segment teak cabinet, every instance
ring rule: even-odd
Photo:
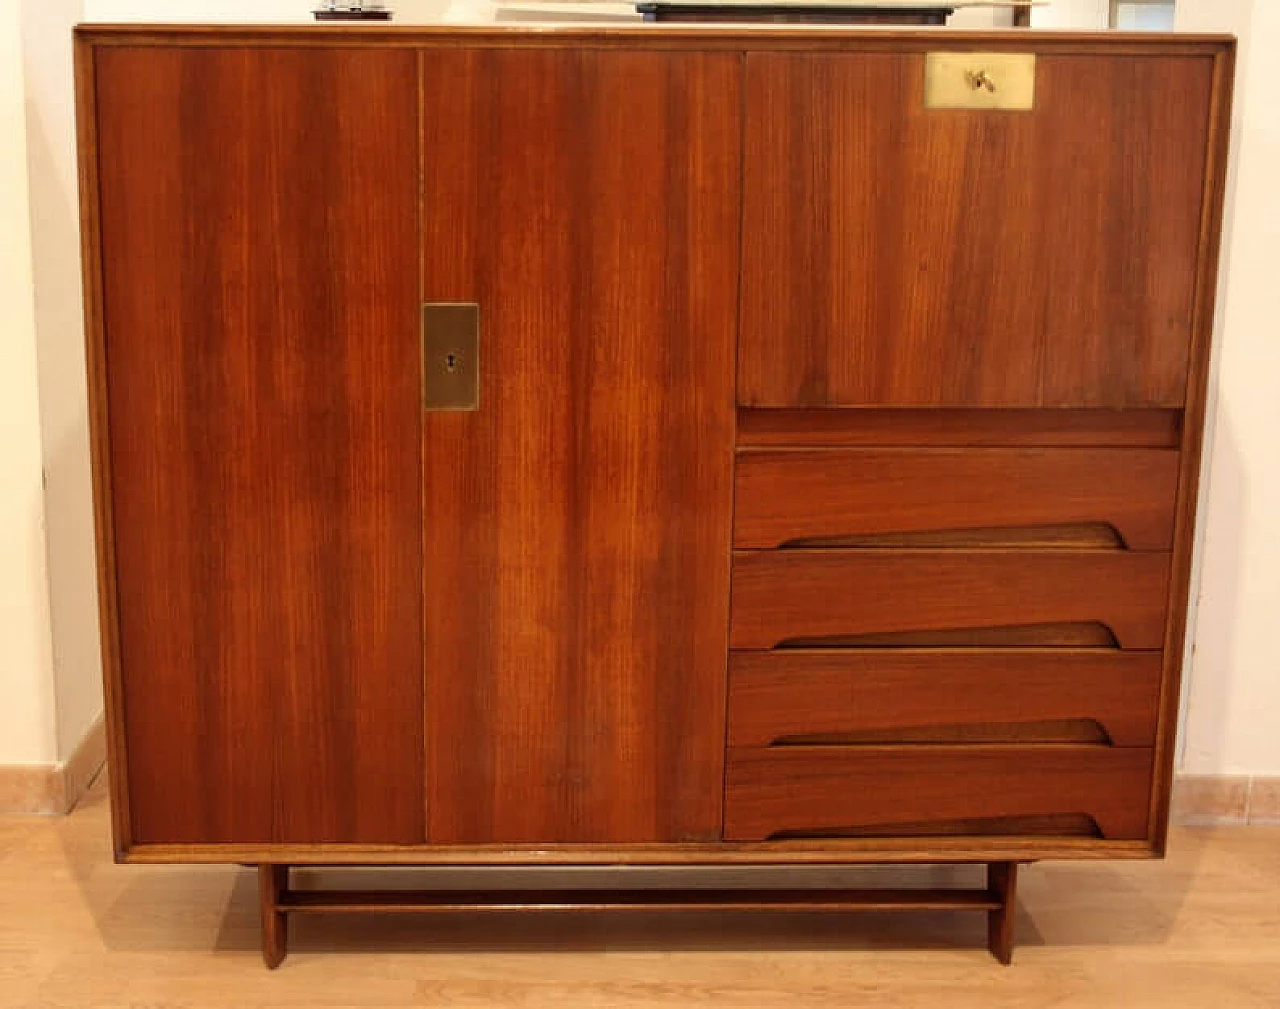
[[[82,27],[77,56],[92,411],[116,847],[125,860],[261,862],[268,939],[282,956],[288,864],[666,864],[933,861],[992,862],[991,887],[966,905],[993,910],[993,948],[1007,940],[1014,863],[1052,857],[1144,857],[1164,848],[1216,269],[1234,45],[1221,37],[771,29],[308,29]],[[1030,109],[935,108],[925,67],[935,53],[971,53],[976,91],[1011,58],[1031,67],[1035,99]],[[477,360],[423,339],[433,305],[478,305]],[[428,380],[458,365],[476,370],[474,409],[433,409]]]

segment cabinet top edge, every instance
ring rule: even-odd
[[[541,25],[401,25],[397,26],[331,25],[84,23],[75,26],[76,39],[83,44],[147,46],[275,46],[491,48],[613,48],[731,50],[746,51],[778,49],[868,51],[891,49],[906,51],[979,47],[1020,51],[1080,51],[1140,54],[1211,54],[1235,49],[1236,38],[1229,34],[1092,31],[1049,31],[1033,29],[957,30],[936,27],[746,26],[629,25],[625,26]]]

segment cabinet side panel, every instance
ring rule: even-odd
[[[79,32],[74,42],[77,150],[87,392],[93,481],[99,615],[100,629],[113,846],[117,860],[122,859],[132,844],[127,782],[126,747],[123,731],[113,528],[111,496],[110,450],[104,363],[99,205],[96,79],[96,47]]]
[[[424,428],[428,817],[431,842],[638,842],[713,839],[719,835],[722,805],[739,173],[740,56],[732,54],[491,51],[428,52],[424,57],[424,295],[426,300],[479,303],[481,386],[477,412],[427,414]]]
[[[1200,248],[1195,299],[1195,325],[1186,398],[1185,435],[1181,464],[1178,506],[1171,571],[1170,613],[1165,642],[1165,675],[1162,689],[1160,729],[1157,737],[1151,830],[1156,850],[1162,855],[1167,846],[1170,804],[1178,739],[1178,719],[1196,538],[1196,525],[1211,364],[1211,343],[1213,336],[1228,168],[1236,60],[1234,43],[1215,58],[1207,172],[1201,212]]]
[[[748,56],[740,398],[744,406],[1182,407],[1187,377],[1213,64],[1208,57],[1039,54],[1033,111],[926,110],[924,53],[799,54],[759,53]]]
[[[410,842],[422,840],[420,464],[417,321],[416,65],[413,53],[367,50],[108,47],[97,53],[105,352],[125,730],[134,842]]]

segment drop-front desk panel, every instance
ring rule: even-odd
[[[1233,59],[1231,40],[1210,37],[818,29],[375,29],[82,27],[77,52],[92,408],[116,847],[125,860],[277,863],[660,864],[1030,860],[1160,854],[1164,845],[1205,396]]]

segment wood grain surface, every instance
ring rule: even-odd
[[[747,58],[742,309],[738,399],[747,406],[859,406],[1180,407],[1184,401],[1190,351],[1214,59],[1041,55],[1037,59],[1035,110],[1024,114],[925,110],[923,57],[915,54],[865,54],[851,60],[823,54],[752,53]]]
[[[741,408],[738,412],[738,447],[787,446],[966,446],[1147,447],[1178,448],[1182,442],[1182,413],[1178,410],[1140,409],[1133,410],[884,408],[876,409],[765,409]]]
[[[1179,472],[1179,498],[1170,584],[1170,612],[1165,641],[1166,666],[1161,698],[1162,710],[1156,745],[1155,784],[1152,791],[1151,832],[1156,849],[1163,854],[1165,849],[1177,747],[1187,629],[1196,545],[1197,504],[1202,476],[1202,456],[1208,406],[1212,342],[1214,330],[1224,209],[1230,166],[1233,89],[1236,71],[1236,52],[1234,44],[1219,52],[1213,62],[1212,108],[1207,145],[1207,162],[1199,227],[1199,264],[1194,293],[1194,320],[1183,424],[1187,433]]]
[[[729,745],[762,747],[789,737],[875,732],[881,739],[896,732],[953,729],[960,738],[965,729],[1076,720],[1095,721],[1114,745],[1150,747],[1155,736],[1161,669],[1161,654],[1088,650],[1016,649],[986,650],[829,650],[741,651],[731,654],[729,690]]]
[[[1177,484],[1178,453],[1160,450],[1018,449],[952,449],[930,450],[870,449],[749,451],[738,456],[735,475],[734,545],[739,548],[772,547],[796,540],[871,534],[955,531],[1082,524],[1111,527],[1130,550],[1167,550],[1171,549]]]
[[[126,742],[123,721],[124,691],[122,673],[110,458],[111,454],[103,321],[103,271],[101,233],[96,56],[95,47],[78,31],[73,46],[83,304],[84,308],[86,381],[95,537],[97,589],[103,688],[103,716],[108,760],[114,771],[110,778],[111,794],[112,844],[117,857],[122,859],[132,843]]]
[[[866,29],[826,26],[817,30],[800,26],[724,26],[713,29],[667,26],[658,31],[646,25],[470,25],[450,24],[342,25],[198,24],[83,24],[76,27],[77,38],[96,46],[202,47],[213,46],[320,48],[336,46],[438,50],[504,49],[535,50],[575,48],[610,50],[732,52],[781,50],[849,53],[919,53],[939,50],[942,37],[935,29],[881,27]],[[1222,33],[1142,33],[1106,34],[1093,31],[1038,30],[1034,36],[1003,31],[955,29],[945,33],[945,47],[966,50],[1136,56],[1212,56],[1232,50],[1235,37]]]
[[[798,550],[737,552],[733,564],[731,648],[760,649],[830,637],[1093,622],[1106,626],[1124,649],[1158,649],[1162,646],[1169,570],[1168,554],[1135,554],[1123,551],[949,550]]]
[[[1140,857],[1163,847],[1226,148],[1232,46],[1225,38],[947,33],[947,47],[1039,52],[1034,113],[926,113],[920,90],[932,32],[338,29],[136,26],[81,28],[77,55],[91,388],[107,671],[120,855],[140,860],[563,864]],[[481,306],[481,406],[475,413],[421,415],[420,302],[475,301]],[[726,688],[732,765],[725,814]],[[812,837],[760,843],[778,830]]]
[[[1081,814],[1092,819],[1106,839],[1133,839],[1145,837],[1152,764],[1151,749],[1086,746],[931,746],[867,747],[830,746],[734,749],[728,752],[724,837],[728,840],[762,839],[779,834],[831,833],[846,830],[887,835],[935,822],[940,828],[949,821],[984,820]]]
[[[403,101],[415,89],[415,58],[395,52],[113,48],[96,53],[104,306],[103,364],[109,401],[110,473],[120,638],[133,841],[141,842],[409,842],[423,840],[420,501],[414,119]]]
[[[424,425],[428,816],[431,842],[626,842],[704,840],[718,837],[721,809],[733,424],[733,360],[738,224],[739,60],[731,55],[569,52],[440,52],[424,60],[424,299],[479,302],[482,323],[480,410],[428,414]]]

